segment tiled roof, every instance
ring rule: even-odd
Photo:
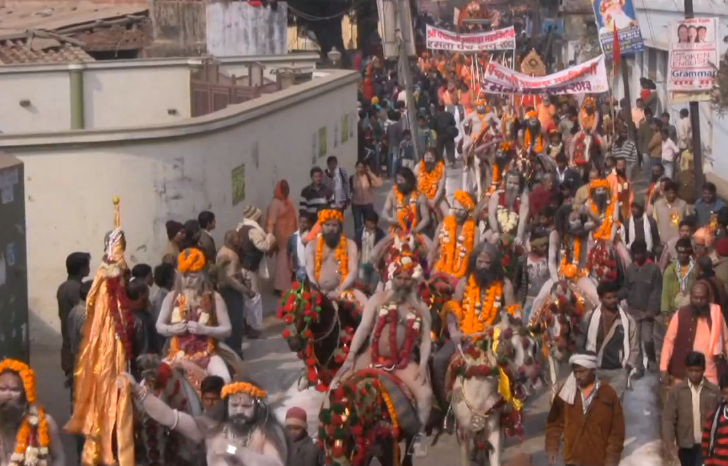
[[[6,40],[0,42],[0,63],[5,64],[55,63],[74,62],[86,62],[95,60],[81,48],[67,43],[59,43],[44,48],[30,47],[26,41],[22,40]]]
[[[70,2],[53,2],[33,1],[11,2],[0,0],[0,37],[10,38],[15,35],[22,34],[30,30],[61,30],[71,26],[90,23],[100,20],[142,13],[149,9],[146,0],[139,3],[93,3],[88,1]]]

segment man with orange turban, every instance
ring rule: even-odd
[[[163,301],[156,327],[160,335],[170,338],[170,346],[168,358],[173,361],[189,362],[206,371],[207,375],[219,376],[228,384],[232,378],[224,361],[217,352],[219,342],[230,336],[232,331],[228,313],[224,300],[215,290],[206,273],[206,261],[203,253],[195,248],[189,248],[180,253],[178,260],[178,271],[181,277],[173,291],[168,294]]]
[[[37,404],[35,372],[23,362],[5,358],[0,364],[0,402],[2,406],[2,420],[3,436],[6,440],[0,449],[4,465],[13,466],[65,466],[66,463],[58,426],[42,407]]]

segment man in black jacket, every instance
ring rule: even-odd
[[[454,141],[458,134],[457,124],[453,114],[447,111],[444,105],[439,104],[437,113],[435,116],[435,128],[437,136],[437,152],[439,157],[447,156],[448,163],[452,164],[455,159],[455,145]]]

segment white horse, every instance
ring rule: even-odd
[[[491,450],[483,455],[478,454],[481,466],[485,464],[486,456],[490,466],[500,466],[505,429],[502,425],[504,411],[512,401],[504,399],[509,396],[498,389],[502,373],[510,374],[510,377],[518,377],[519,368],[533,366],[533,360],[529,357],[524,345],[523,337],[513,331],[506,318],[492,329],[493,333],[484,339],[471,343],[471,347],[479,347],[481,351],[474,351],[459,349],[463,359],[459,370],[462,374],[456,376],[453,386],[451,406],[460,431],[460,458],[461,466],[470,466],[471,449],[485,450],[489,446]],[[533,370],[526,370],[524,375],[532,380],[536,378]],[[515,398],[517,403],[522,403],[522,393],[511,393]],[[505,359],[509,361],[506,367],[499,369],[499,361]]]

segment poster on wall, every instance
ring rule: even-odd
[[[325,126],[318,129],[318,157],[325,157],[327,154],[327,127]]]
[[[251,154],[255,169],[259,168],[259,142],[255,141],[252,146]]]
[[[345,114],[342,119],[341,130],[341,141],[342,145],[348,141],[349,137],[349,115]]]
[[[718,23],[717,18],[691,18],[672,22],[669,28],[669,52],[667,88],[670,92],[691,94],[691,100],[700,101],[710,101],[710,92],[716,85],[716,74],[720,64],[720,56],[716,31]]]
[[[621,55],[632,55],[644,51],[644,42],[636,16],[632,0],[592,0],[593,7],[603,52],[608,60],[612,60],[612,53],[614,38],[614,30],[617,28]]]
[[[495,62],[490,62],[484,71],[481,80],[481,91],[485,93],[506,94],[545,94],[558,95],[578,93],[598,93],[607,92],[609,88],[604,56],[602,55],[596,58],[550,75],[542,76],[530,76],[511,69]]]
[[[334,128],[334,142],[333,146],[334,148],[338,147],[339,137],[340,136],[339,129],[339,122],[336,122]]]
[[[457,33],[427,25],[426,42],[427,49],[434,50],[444,50],[460,52],[477,51],[508,50],[515,48],[516,40],[516,34],[513,26],[492,31],[476,33]]]
[[[231,172],[232,182],[232,205],[235,206],[237,205],[245,199],[245,192],[246,186],[245,175],[246,171],[245,164],[240,165],[240,166],[233,168]]]

